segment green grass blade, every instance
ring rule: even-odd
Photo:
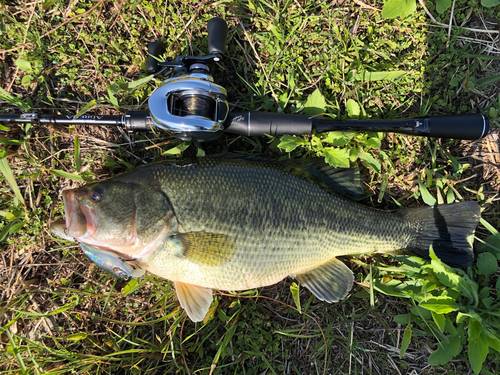
[[[23,206],[25,205],[25,201],[23,195],[22,195],[20,190],[15,179],[15,177],[8,163],[6,155],[0,158],[0,173],[2,173],[6,179],[10,186],[14,194],[17,199]]]
[[[80,172],[81,170],[81,161],[80,144],[80,140],[78,136],[76,136],[74,142],[74,148],[75,168],[77,172]]]
[[[96,100],[92,100],[89,102],[80,110],[74,115],[74,119],[76,119],[81,116],[88,111],[97,105],[97,104]]]
[[[93,179],[76,174],[71,173],[60,170],[52,169],[53,170],[48,170],[49,172],[50,173],[59,177],[61,177],[69,179],[76,181],[85,182],[89,182],[93,181]]]

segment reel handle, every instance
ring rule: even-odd
[[[208,51],[210,55],[218,54],[221,55],[226,55],[226,45],[228,30],[227,24],[223,18],[216,17],[209,20],[207,25],[208,29]]]
[[[161,66],[158,65],[158,61],[153,57],[158,57],[164,53],[165,49],[162,43],[158,41],[150,42],[148,44],[148,54],[146,70],[149,75],[154,74],[161,70]]]

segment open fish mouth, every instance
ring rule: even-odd
[[[77,238],[86,234],[93,235],[98,227],[94,211],[90,208],[84,205],[80,204],[77,198],[86,194],[85,191],[66,190],[62,192],[66,219],[66,227],[65,234],[71,238]]]

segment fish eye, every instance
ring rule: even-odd
[[[90,191],[89,196],[92,201],[97,202],[101,200],[103,195],[103,189],[99,187],[95,187]]]

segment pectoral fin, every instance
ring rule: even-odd
[[[328,302],[337,302],[345,297],[352,288],[354,277],[352,272],[344,263],[334,257],[333,259],[324,264],[319,267],[305,273],[296,275],[296,277],[302,285],[309,289],[318,299]]]
[[[213,299],[212,293],[211,289],[198,286],[181,282],[174,282],[174,284],[181,307],[184,308],[189,318],[194,322],[203,321],[208,311]]]
[[[234,251],[235,245],[231,237],[222,234],[203,232],[190,232],[176,235],[169,238],[178,248],[176,255],[187,259],[195,263],[213,266],[219,266],[231,258]]]

